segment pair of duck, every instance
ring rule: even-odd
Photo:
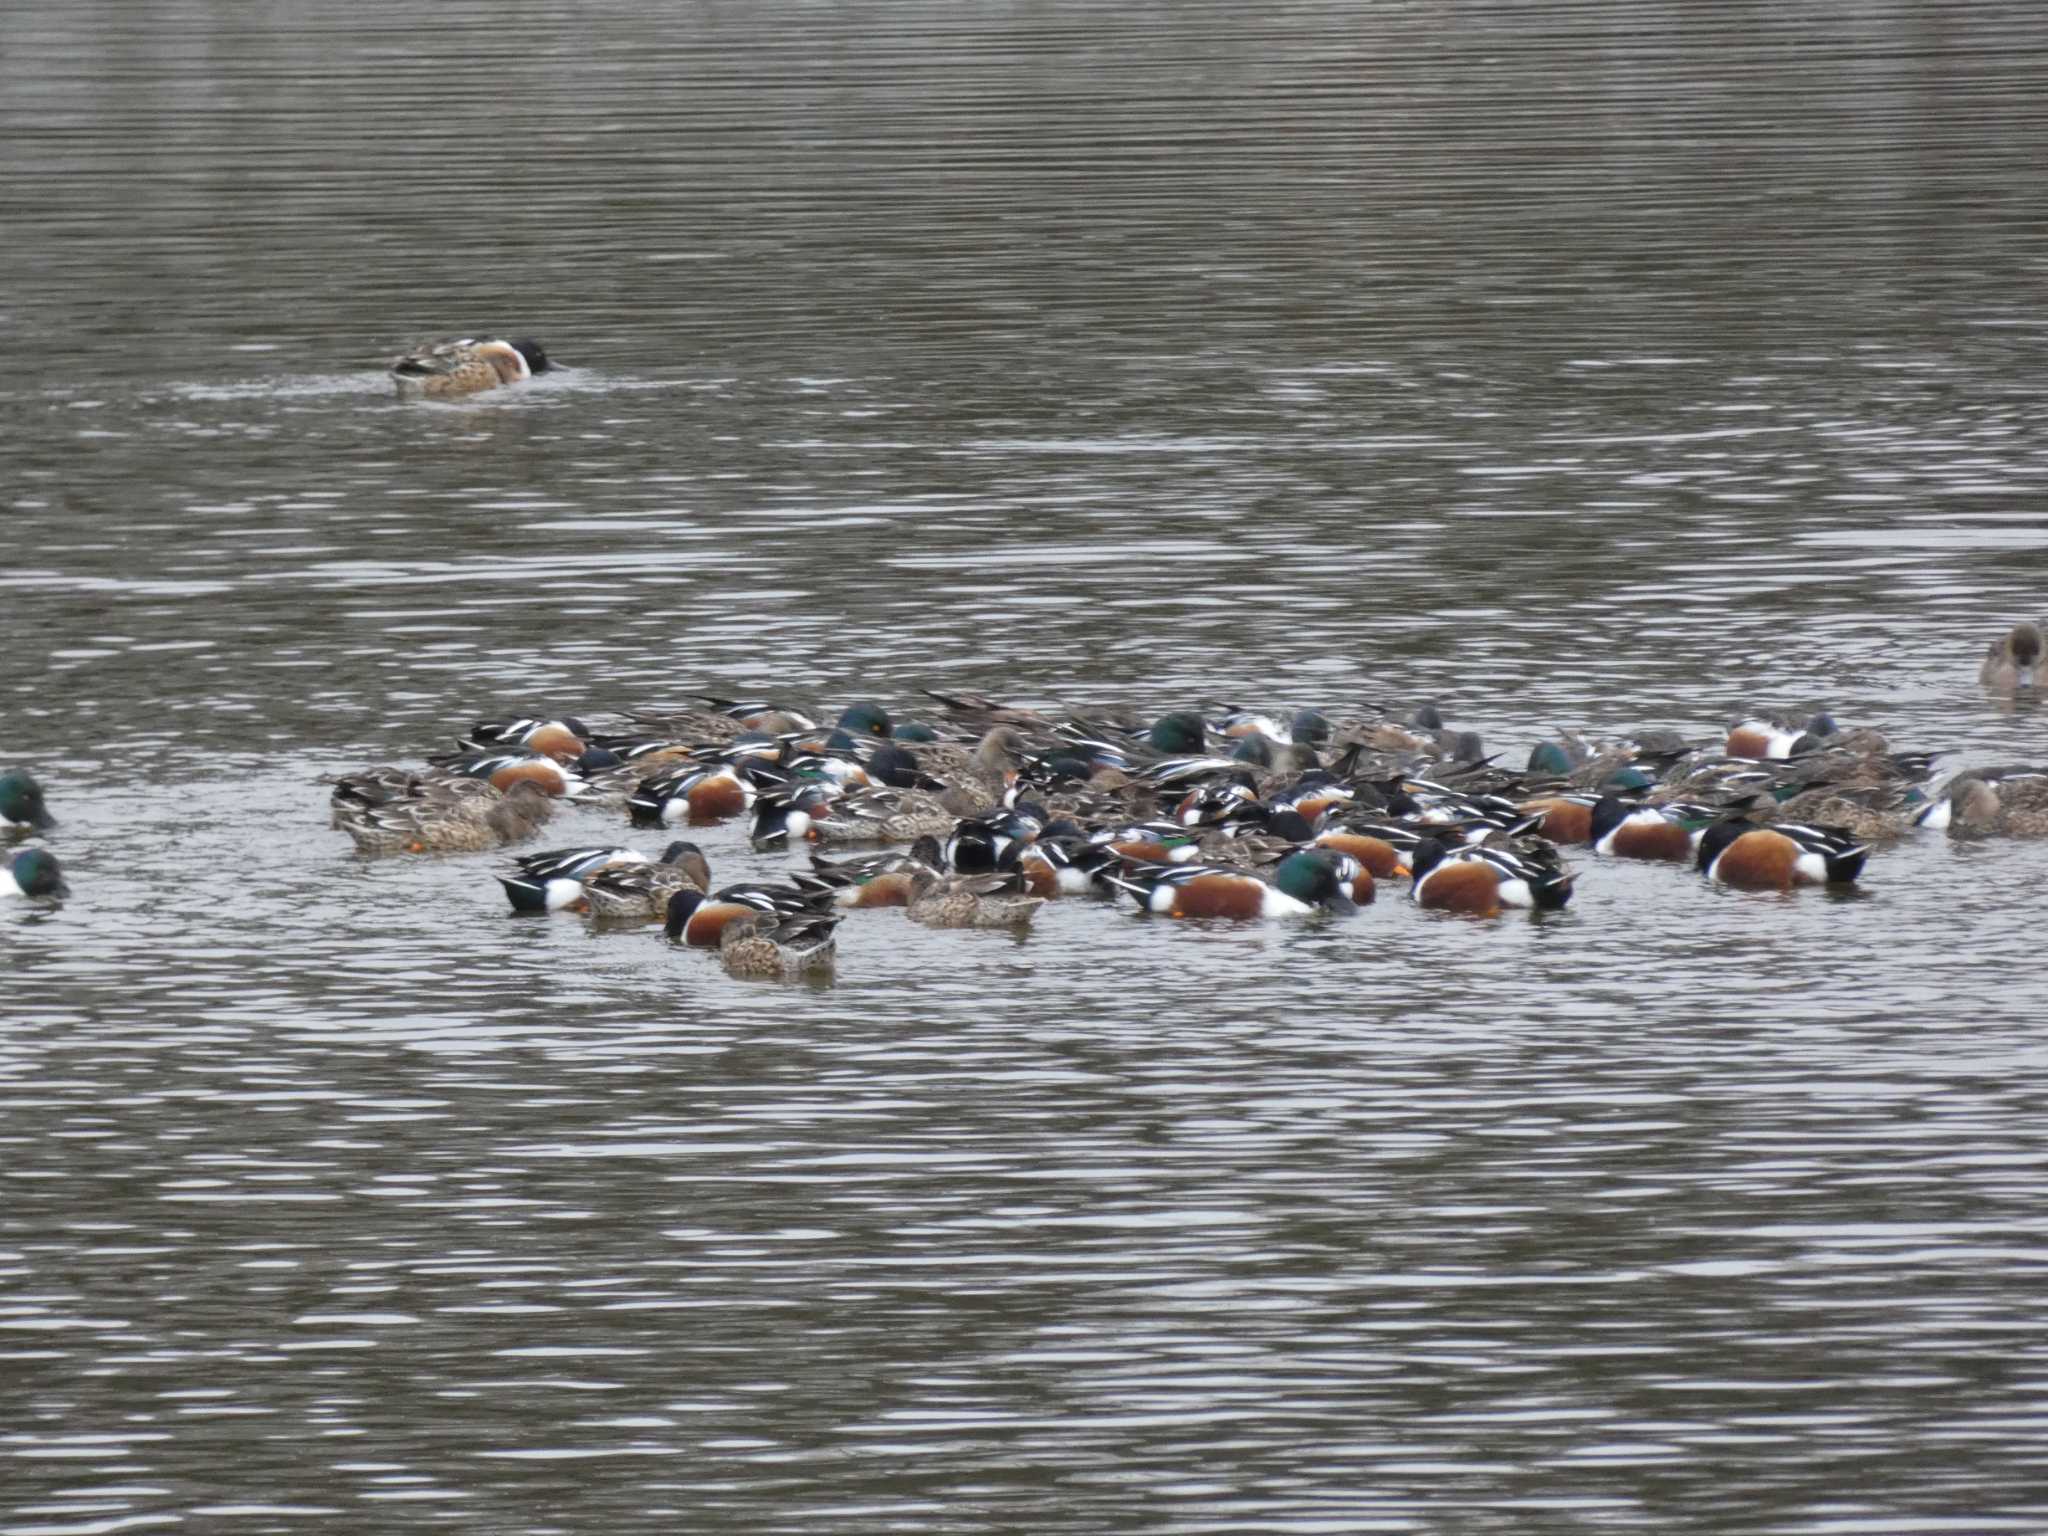
[[[57,901],[70,893],[57,856],[44,847],[22,847],[10,853],[0,865],[0,895],[43,901]],[[43,788],[27,769],[13,768],[0,772],[0,835],[12,838],[41,834],[53,830],[58,823],[48,809]]]

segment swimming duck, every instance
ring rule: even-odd
[[[851,908],[907,906],[912,898],[912,883],[918,872],[943,870],[943,851],[935,838],[922,837],[909,850],[897,850],[836,860],[827,859],[815,852],[811,854],[812,873],[790,877],[801,888],[829,892],[834,905]]]
[[[724,924],[718,945],[721,962],[731,976],[747,978],[789,977],[830,971],[836,960],[836,930],[842,918],[815,913],[782,917],[750,912]]]
[[[1839,829],[1785,821],[1761,827],[1740,817],[1715,822],[1702,832],[1697,845],[1696,866],[1710,879],[1740,888],[1788,891],[1798,885],[1843,884],[1857,880],[1869,851]]]
[[[1683,863],[1693,857],[1696,828],[1704,825],[1717,815],[1712,809],[1686,804],[1645,805],[1629,802],[1610,795],[1598,799],[1591,813],[1587,837],[1597,855]]]
[[[0,830],[49,830],[57,824],[46,808],[44,792],[40,784],[27,770],[16,768],[0,773]]]
[[[420,793],[373,803],[337,797],[333,803],[334,824],[349,834],[360,852],[371,854],[480,851],[529,836],[552,816],[556,802],[542,787],[530,781],[515,782],[510,792],[500,792],[484,781],[472,781],[476,789],[458,792],[452,787],[423,782]]]
[[[54,900],[69,896],[69,890],[56,857],[47,850],[39,848],[22,848],[0,867],[0,896],[19,896],[33,899]]]
[[[2041,627],[2029,620],[2017,624],[2005,635],[1991,643],[1980,669],[1980,684],[1997,692],[2010,693],[2034,687],[2044,651],[2044,639]]]
[[[726,763],[710,766],[687,760],[674,763],[644,778],[626,803],[635,825],[656,826],[687,821],[696,826],[743,813],[755,804],[757,791],[751,779],[735,765]]]
[[[1508,848],[1478,845],[1451,847],[1434,837],[1418,841],[1410,857],[1414,876],[1410,897],[1423,908],[1492,917],[1507,907],[1556,911],[1568,903],[1574,879],[1553,857],[1543,857]]]
[[[667,905],[664,931],[669,940],[695,947],[717,947],[726,924],[747,913],[762,913],[785,917],[819,912],[823,900],[817,892],[802,890],[794,886],[762,883],[731,885],[709,894],[695,889],[683,889],[672,894]]]
[[[392,362],[391,371],[399,399],[441,399],[465,396],[533,378],[553,367],[538,342],[526,338],[511,340],[462,338],[423,344]]]
[[[497,876],[513,909],[520,912],[551,912],[588,909],[583,877],[612,865],[645,864],[648,856],[630,847],[586,846],[535,853],[517,859],[517,874]]]
[[[581,881],[592,917],[617,920],[644,919],[665,915],[671,897],[683,890],[709,891],[710,873],[706,859],[697,844],[685,841],[671,842],[658,859],[608,865],[589,872]]]
[[[1944,799],[1951,810],[1945,824],[1952,837],[2003,835],[2025,838],[2048,837],[2048,770],[2006,770],[1993,777],[1964,774],[1951,784]]]
[[[580,720],[573,717],[546,718],[516,717],[475,723],[461,744],[464,751],[478,753],[508,752],[517,749],[544,755],[562,762],[573,762],[586,751],[590,733]]]
[[[928,869],[913,874],[906,914],[913,921],[934,928],[1010,928],[1029,923],[1044,899],[1026,893],[1024,876],[1018,871],[982,876],[947,876]]]
[[[1180,918],[1216,918],[1245,919],[1301,916],[1320,910],[1348,911],[1355,903],[1350,887],[1364,869],[1348,856],[1325,850],[1305,850],[1288,855],[1275,867],[1271,882],[1242,870],[1202,864],[1126,866],[1123,872],[1105,871],[1105,882],[1134,896],[1144,911]]]

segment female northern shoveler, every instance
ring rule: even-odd
[[[16,852],[0,869],[0,896],[19,896],[34,899],[56,900],[70,895],[56,857],[47,850],[39,848],[25,848]]]
[[[842,918],[812,912],[783,918],[761,913],[749,913],[724,924],[718,947],[723,968],[733,976],[751,978],[789,977],[830,971],[836,960],[836,930]]]
[[[671,897],[684,890],[708,891],[710,877],[708,864],[699,846],[683,840],[670,843],[657,860],[610,865],[585,874],[582,883],[592,917],[608,919],[644,920],[665,914]]]
[[[1029,923],[1044,899],[1025,893],[1025,879],[1020,871],[981,876],[944,876],[929,869],[913,874],[906,915],[922,925],[938,928],[1005,928]]]
[[[463,338],[425,344],[395,360],[390,369],[400,399],[456,398],[527,380],[553,367],[538,342],[528,339],[507,340]]]
[[[1950,785],[1942,803],[1949,809],[1945,824],[1952,837],[2004,835],[2026,838],[2048,837],[2048,770],[2005,769],[1995,775],[1964,774]]]
[[[757,803],[752,840],[755,848],[805,841],[835,844],[914,842],[923,836],[950,837],[959,819],[938,797],[922,791],[869,788],[832,798],[815,784],[790,795],[764,794]]]
[[[1506,907],[1551,910],[1564,908],[1570,897],[1574,878],[1553,858],[1547,859],[1504,848],[1481,846],[1448,847],[1435,838],[1425,838],[1417,844],[1411,856],[1414,878],[1410,896],[1423,908],[1483,916],[1496,916]]]
[[[2044,650],[2043,630],[2036,623],[2023,621],[1990,645],[1980,669],[1980,682],[1984,686],[1998,692],[2010,693],[2035,686]]]
[[[17,830],[48,830],[57,824],[46,808],[43,788],[27,770],[16,768],[0,774],[0,829]]]
[[[1104,872],[1105,882],[1134,896],[1143,910],[1175,917],[1249,919],[1300,916],[1320,910],[1348,911],[1357,903],[1352,893],[1361,875],[1370,891],[1370,878],[1356,860],[1333,851],[1316,849],[1290,854],[1276,866],[1270,882],[1245,871],[1201,864],[1128,866],[1124,872]]]
[[[1788,891],[1796,885],[1853,883],[1861,871],[1868,852],[1839,829],[1789,822],[1760,826],[1738,817],[1710,824],[1699,837],[1696,864],[1710,879],[1741,888]]]
[[[527,837],[552,816],[556,802],[538,783],[517,781],[509,792],[501,792],[482,780],[439,781],[414,778],[412,791],[377,799],[368,792],[355,792],[354,786],[374,784],[378,776],[374,773],[351,776],[337,785],[333,801],[333,823],[351,836],[359,852],[370,854],[479,851]]]

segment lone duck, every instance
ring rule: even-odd
[[[1980,669],[1980,683],[1995,692],[2010,693],[2034,687],[2044,652],[2044,638],[2041,628],[2033,622],[2020,622],[2005,635],[1991,643]]]
[[[444,399],[464,396],[527,380],[552,368],[538,341],[464,338],[424,344],[395,360],[390,370],[400,399]]]

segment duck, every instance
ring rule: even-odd
[[[686,821],[695,826],[741,814],[754,806],[758,792],[751,778],[734,763],[722,763],[712,766],[688,760],[676,762],[643,778],[626,803],[633,823],[642,826],[668,825]]]
[[[519,749],[544,755],[564,763],[572,763],[586,751],[590,736],[588,728],[576,717],[517,717],[475,722],[460,744],[462,751],[480,753],[507,752]]]
[[[630,847],[588,846],[536,852],[516,860],[516,874],[496,876],[516,912],[551,912],[588,909],[584,878],[591,873],[616,865],[645,864],[646,855]]]
[[[836,844],[915,842],[921,837],[950,838],[959,819],[939,797],[923,791],[868,788],[832,798],[820,785],[809,785],[792,795],[772,793],[759,797],[751,842],[758,848],[803,841]]]
[[[390,371],[400,400],[460,398],[533,378],[554,368],[538,341],[526,337],[514,340],[463,338],[424,343],[393,361]]]
[[[836,961],[836,933],[841,917],[809,912],[784,918],[754,911],[724,924],[718,946],[721,963],[730,976],[745,978],[792,977],[831,971]]]
[[[769,884],[731,885],[709,894],[693,888],[676,891],[668,898],[664,928],[667,939],[693,947],[717,947],[726,924],[746,914],[759,913],[787,917],[820,911],[819,893]]]
[[[1748,717],[1730,727],[1721,750],[1729,757],[1758,761],[1786,761],[1799,752],[1814,749],[1821,737],[1834,731],[1833,721],[1824,713],[1816,713],[1802,726],[1768,717]]]
[[[791,876],[798,888],[828,892],[834,905],[848,908],[905,907],[912,898],[912,882],[919,872],[943,873],[943,851],[936,839],[928,836],[918,839],[910,849],[889,851],[835,860],[811,853],[812,873]]]
[[[1763,827],[1737,816],[1712,823],[1701,832],[1695,855],[1697,866],[1710,880],[1744,889],[1790,891],[1794,886],[1849,884],[1859,877],[1869,849],[1856,843],[1843,829],[1782,821]]]
[[[1179,918],[1224,918],[1240,920],[1305,916],[1320,911],[1347,911],[1357,904],[1351,893],[1354,882],[1365,872],[1355,859],[1329,850],[1304,850],[1286,856],[1275,867],[1270,881],[1244,870],[1204,864],[1162,865],[1127,865],[1123,872],[1104,871],[1105,882],[1135,897],[1142,911]]]
[[[1590,815],[1588,839],[1597,855],[1682,863],[1693,858],[1696,828],[1713,819],[1714,811],[1683,803],[1644,805],[1609,795],[1599,798]]]
[[[31,847],[18,850],[0,868],[0,896],[13,896],[44,900],[56,900],[67,897],[70,893],[57,858],[46,849]]]
[[[15,831],[48,831],[56,826],[55,818],[48,811],[42,786],[27,769],[15,768],[0,774],[0,830]]]
[[[927,927],[984,929],[1018,927],[1029,923],[1045,899],[1027,893],[1025,878],[1020,871],[975,876],[945,875],[927,868],[912,875],[905,912],[910,919]]]
[[[1980,667],[1980,684],[1999,693],[2011,693],[2035,687],[2044,651],[2044,639],[2041,627],[2032,621],[2023,621],[2014,625],[2008,633],[1991,643]]]
[[[694,842],[672,841],[657,859],[609,865],[593,870],[581,880],[590,915],[598,919],[642,920],[665,915],[670,899],[681,890],[709,891],[710,885],[709,865],[702,851]]]
[[[1422,908],[1489,917],[1498,916],[1504,908],[1560,910],[1569,902],[1575,877],[1550,855],[1490,845],[1449,846],[1434,837],[1418,841],[1410,856],[1413,876],[1410,897]]]
[[[528,837],[551,817],[557,801],[531,780],[516,782],[508,793],[477,779],[472,789],[421,781],[420,792],[376,802],[342,798],[338,787],[333,805],[334,824],[350,836],[359,852],[369,854],[482,851]]]
[[[1950,784],[1944,800],[1950,810],[1945,824],[1952,837],[1999,835],[2027,838],[2048,837],[2048,770],[2005,770],[1996,777],[1964,774]]]

